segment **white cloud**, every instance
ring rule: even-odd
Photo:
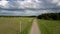
[[[60,6],[60,0],[57,4],[57,6]]]
[[[58,3],[60,0],[52,0],[52,3]]]
[[[42,1],[44,0],[39,1],[35,0],[36,2],[31,1],[33,0],[30,0],[26,1],[11,1],[13,2],[5,1],[0,1],[0,7],[5,8],[11,9],[11,8],[15,9],[13,8],[20,8],[18,9],[22,8],[27,10],[22,11],[6,11],[8,10],[4,11],[0,11],[0,14],[11,15],[28,15],[26,16],[34,15],[38,15],[42,13],[46,13],[50,12],[48,13],[52,12],[56,12],[56,11],[60,12],[59,10],[28,10],[26,8],[30,9],[29,8],[35,9],[46,8],[52,8],[59,7],[60,5],[60,1],[58,0],[50,0]]]
[[[0,1],[0,7],[4,8],[8,8],[8,1],[3,0],[5,1]]]
[[[0,5],[5,6],[6,6],[8,2],[6,1],[0,1]]]
[[[19,8],[39,8],[39,3],[42,3],[40,2],[33,2],[33,0],[29,0],[27,1],[15,1],[11,2],[5,1],[0,1],[0,5],[4,7],[4,8],[8,8],[7,7],[9,8],[11,7],[16,8],[14,7]]]

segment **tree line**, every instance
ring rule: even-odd
[[[60,13],[44,13],[46,14],[42,14],[37,17],[38,19],[42,19],[53,20],[60,20]]]

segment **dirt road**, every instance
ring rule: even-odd
[[[29,34],[41,34],[41,32],[38,26],[36,18],[35,18],[32,24],[31,31],[30,29]]]

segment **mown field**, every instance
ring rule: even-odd
[[[0,34],[28,34],[28,30],[29,30],[32,23],[33,19],[32,17],[0,17]]]
[[[40,28],[41,32],[41,34],[60,34],[60,20],[48,20],[38,19],[38,24]]]

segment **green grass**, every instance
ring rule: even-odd
[[[24,17],[26,18],[21,17],[20,22],[21,20],[20,24],[21,22],[21,32],[18,34],[28,34],[29,31],[33,21],[33,18],[29,17],[31,18],[27,17]]]
[[[22,33],[27,34],[29,29],[30,29],[31,23],[32,25],[33,18],[29,17],[31,18],[27,17],[0,17],[0,34],[22,34]],[[21,31],[23,32],[20,32],[20,24],[21,26]],[[26,33],[24,33],[24,32],[25,32]]]
[[[60,34],[60,20],[48,20],[38,19],[38,24],[40,28],[41,32],[41,34]]]

